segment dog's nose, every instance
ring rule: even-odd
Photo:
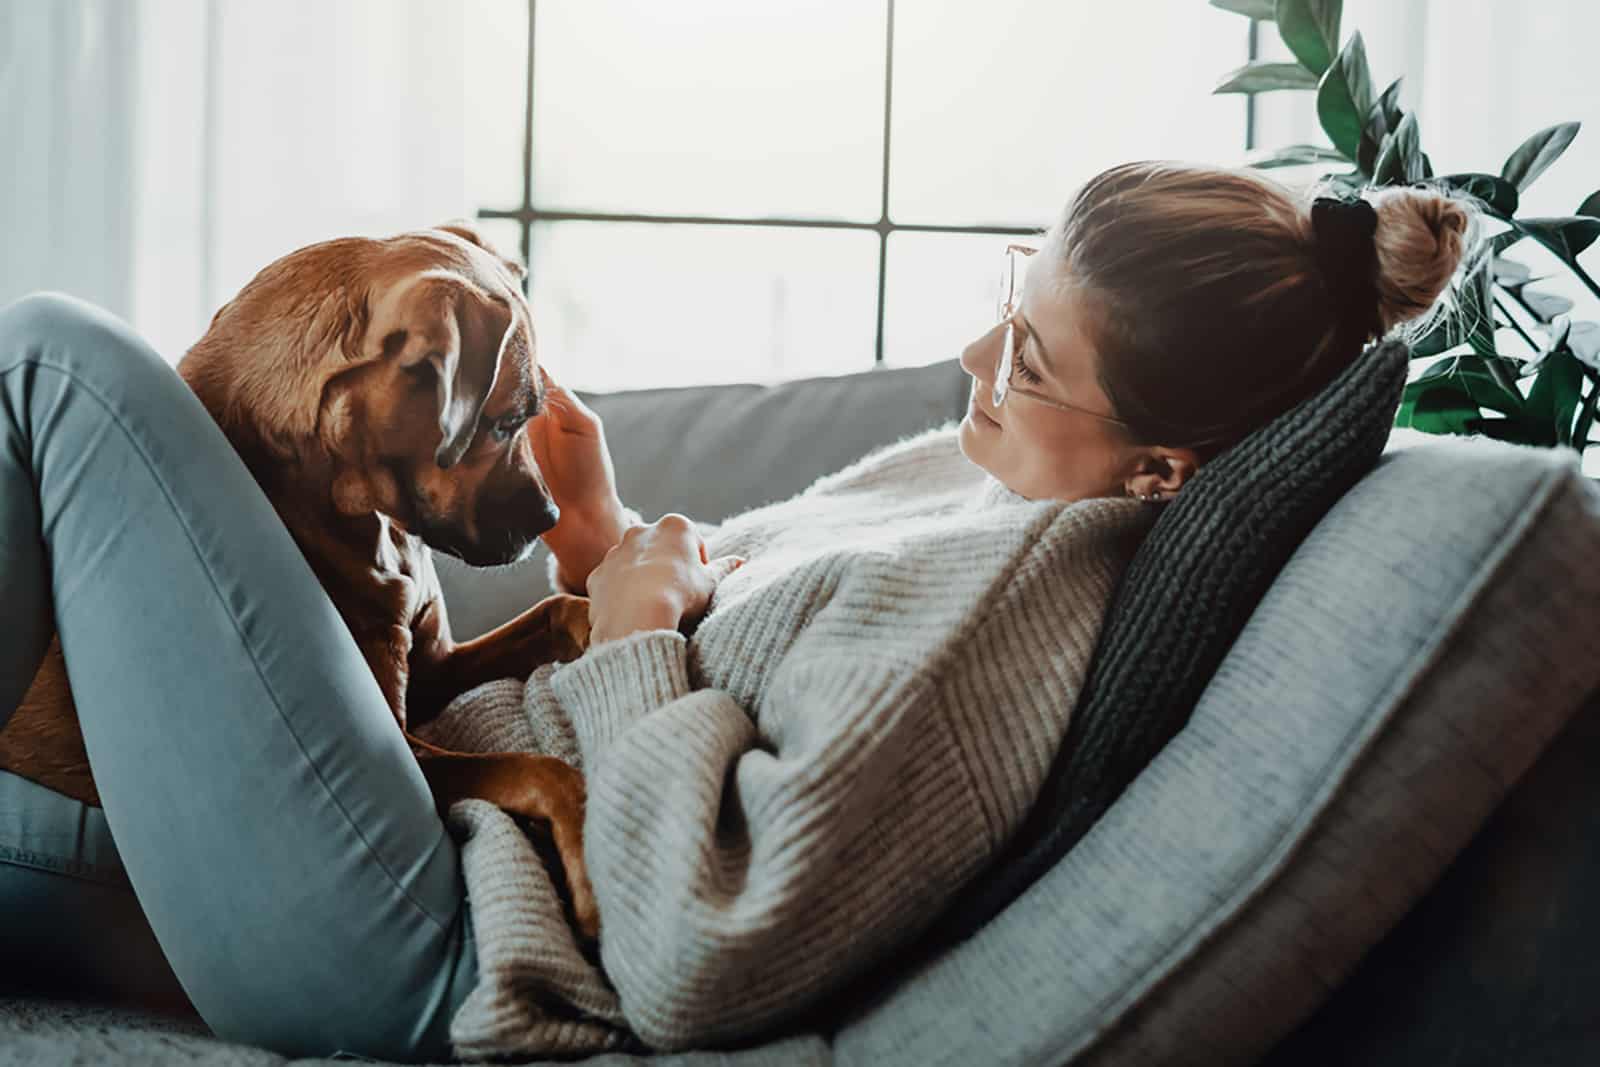
[[[506,525],[528,539],[541,535],[554,527],[560,519],[560,510],[547,495],[529,487],[517,492],[500,512]]]
[[[561,515],[560,510],[553,502],[546,498],[541,501],[541,512],[538,522],[537,534],[542,534],[553,528],[559,521]]]

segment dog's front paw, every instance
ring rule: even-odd
[[[564,663],[579,658],[587,649],[590,642],[589,598],[566,594],[556,594],[543,602],[550,634],[555,638],[556,658]]]

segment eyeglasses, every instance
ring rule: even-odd
[[[1119,425],[1127,426],[1123,420],[1074,405],[1013,385],[1012,378],[1015,372],[1015,351],[1018,340],[1018,332],[1015,327],[1029,259],[1038,251],[1035,247],[1019,244],[1009,244],[1006,248],[1006,259],[1000,281],[997,318],[1004,328],[992,390],[993,407],[1000,408],[1009,394],[1015,394],[1059,410],[1076,412]],[[1042,353],[1044,347],[1035,334],[1035,343]]]

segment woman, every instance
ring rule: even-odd
[[[679,515],[637,524],[617,497],[600,421],[554,383],[529,433],[563,519],[547,536],[562,584],[591,596],[592,648],[580,661],[536,670],[524,691],[532,729],[562,740],[590,781],[585,846],[603,921],[601,956],[616,1005],[585,1008],[666,1049],[748,1037],[801,1009],[918,932],[1018,827],[1060,742],[1114,583],[1155,514],[1208,458],[1329,380],[1371,338],[1428,312],[1470,245],[1470,210],[1427,191],[1384,190],[1364,204],[1303,204],[1255,173],[1143,162],[1108,170],[1078,192],[996,324],[961,355],[975,389],[961,425],[900,442],[820,481],[801,496],[701,529]],[[117,323],[67,301],[33,298],[0,316],[0,589],[19,630],[0,650],[0,709],[16,706],[56,621],[120,865],[86,815],[8,781],[0,882],[9,948],[80,932],[68,955],[72,977],[175,972],[203,1018],[222,1036],[306,1054],[341,1048],[398,1059],[513,1050],[521,891],[480,818],[458,854],[352,643],[267,505],[206,415],[161,361]],[[108,967],[108,950],[143,954]]]

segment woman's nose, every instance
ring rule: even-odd
[[[985,382],[992,380],[997,362],[999,339],[1002,327],[997,324],[967,345],[961,354],[960,363],[962,367],[968,374]]]

